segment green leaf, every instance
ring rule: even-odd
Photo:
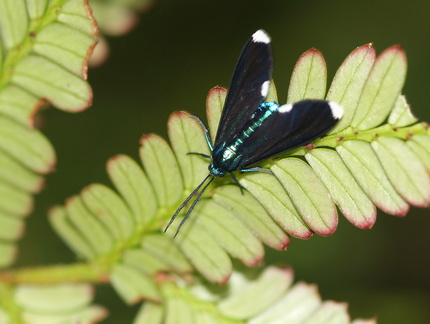
[[[130,211],[121,198],[111,189],[101,184],[93,184],[83,190],[81,196],[86,206],[92,214],[96,216],[99,221],[104,224],[109,231],[109,233],[113,235],[115,239],[127,239],[133,232],[135,223]]]
[[[393,109],[390,114],[388,119],[388,123],[398,127],[402,127],[407,126],[413,124],[419,120],[413,115],[410,107],[406,100],[405,96],[401,95],[400,95],[397,100]]]
[[[46,9],[47,3],[49,1],[45,0],[37,0],[39,1],[35,1],[27,2],[27,10],[29,17],[33,18],[32,19],[40,17],[44,14]]]
[[[281,271],[274,267],[267,267],[260,275],[257,279],[249,283],[248,287],[222,300],[218,305],[221,312],[226,316],[239,319],[244,319],[252,317],[258,314],[270,306],[278,300],[284,295],[291,284],[293,279],[293,273],[288,269]],[[260,296],[256,299],[254,296]]]
[[[26,7],[26,2],[23,0],[5,0],[0,3],[0,27],[2,40],[4,45],[6,49],[10,49],[18,45],[22,42],[27,35],[28,22],[27,18]]]
[[[345,303],[338,303],[331,301],[323,302],[317,291],[316,286],[303,283],[298,283],[292,286],[293,276],[292,270],[286,267],[276,266],[269,266],[265,269],[244,269],[240,271],[234,271],[229,282],[222,286],[209,284],[205,281],[175,283],[170,280],[160,281],[160,285],[164,299],[161,305],[149,302],[143,304],[134,322],[135,323],[197,323],[220,323],[224,324],[263,323],[350,323]]]
[[[107,315],[107,311],[102,307],[90,305],[93,297],[93,290],[91,286],[82,284],[60,284],[49,286],[38,286],[22,285],[17,287],[9,303],[16,305],[15,312],[19,311],[21,317],[25,323],[43,324],[52,323],[69,323],[77,321],[81,323],[93,323],[103,320]],[[18,314],[14,313],[15,319]]]
[[[322,99],[325,97],[327,73],[326,64],[323,56],[317,49],[310,49],[301,55],[297,62],[292,74],[289,86],[287,103],[294,103],[304,99]]]
[[[25,167],[38,173],[47,173],[51,171],[55,162],[55,153],[52,146],[40,132],[29,129],[5,118],[0,118],[0,151],[15,159],[18,163],[22,163]]]
[[[38,192],[42,188],[44,181],[43,177],[37,173],[29,169],[9,155],[4,153],[0,152],[0,181],[10,184],[22,190],[34,193]]]
[[[274,101],[278,102],[278,98],[276,86],[273,80],[273,78],[270,83],[269,90],[269,91],[265,99],[265,101]]]
[[[235,215],[245,224],[254,231],[256,236],[266,244],[276,249],[283,250],[289,245],[289,238],[286,234],[274,221],[257,201],[247,194],[241,195],[240,190],[236,187],[229,186],[219,187],[213,198],[222,205],[232,209]]]
[[[166,263],[159,259],[154,256],[143,249],[128,249],[124,254],[122,259],[124,264],[129,265],[149,275],[154,275],[160,272],[164,271],[168,271],[173,270],[168,267]]]
[[[392,46],[383,52],[377,59],[374,65],[367,81],[363,89],[358,106],[351,124],[361,130],[369,129],[378,126],[386,119],[393,108],[399,95],[405,81],[407,65],[405,53],[399,46]]]
[[[162,324],[162,322],[164,310],[162,306],[154,303],[146,302],[144,302],[137,315],[133,322],[133,324]]]
[[[23,232],[24,227],[24,223],[22,219],[16,217],[3,212],[0,212],[0,239],[4,241],[12,241],[17,239],[21,237]]]
[[[15,261],[17,253],[17,247],[13,244],[5,242],[0,242],[0,267],[5,267],[10,265]]]
[[[344,129],[350,125],[358,104],[362,91],[375,60],[376,53],[371,44],[366,44],[356,49],[351,53],[347,57],[337,71],[335,75],[329,90],[328,91],[326,99],[336,102],[344,108],[344,113],[341,120],[338,123],[328,134],[332,134]]]
[[[347,303],[339,303],[331,301],[327,301],[322,303],[318,309],[309,317],[302,324],[321,324],[330,323],[337,324],[346,323],[344,324],[350,323],[350,318],[347,312]]]
[[[33,208],[33,199],[31,195],[27,192],[10,185],[4,182],[0,182],[0,212],[5,212],[17,216],[24,216],[30,212]]]
[[[194,321],[194,315],[192,310],[186,301],[179,298],[172,297],[167,301],[166,310],[166,318],[165,322],[171,324],[183,324],[181,323],[199,324]]]
[[[219,322],[214,315],[207,311],[202,310],[202,311],[195,313],[194,314],[194,319],[196,323],[203,324],[218,324]]]
[[[8,85],[0,91],[0,114],[6,116],[23,125],[27,125],[32,126],[34,114],[38,109],[41,104],[40,99],[36,96],[16,86],[12,85]]]
[[[272,175],[262,172],[260,173],[256,172],[248,175],[240,180],[241,185],[251,193],[266,210],[269,215],[288,233],[296,237],[303,238],[308,238],[313,234],[303,221],[286,191],[279,181]],[[277,170],[276,166],[272,166],[271,171],[276,175]]]
[[[314,149],[305,155],[306,159],[328,189],[332,197],[345,217],[354,225],[361,228],[371,228],[376,220],[376,211],[375,207],[359,186],[336,152],[328,149]]]
[[[105,226],[94,217],[88,210],[79,196],[74,196],[76,197],[69,198],[66,204],[66,210],[70,221],[84,238],[95,252],[97,254],[103,254],[110,251],[114,243],[112,237]]]
[[[351,140],[343,143],[337,147],[337,151],[348,168],[362,189],[377,207],[389,214],[403,216],[408,212],[409,208],[408,204],[397,194],[385,173],[384,169],[379,161],[370,144],[363,141],[357,141]]]
[[[406,142],[408,146],[415,154],[420,160],[423,166],[426,168],[427,172],[430,172],[430,136],[416,135]]]
[[[181,186],[183,181],[186,192],[188,196],[188,191],[194,189],[204,178],[208,174],[207,163],[201,156],[193,155],[188,155],[189,152],[194,152],[206,154],[210,154],[204,135],[202,128],[195,119],[191,118],[189,114],[184,112],[176,112],[170,116],[168,123],[169,138],[178,161],[180,169],[177,164],[171,170],[169,176],[166,180],[170,188],[174,179],[176,179],[177,186],[171,190],[176,193],[171,197],[177,199],[172,201],[172,205],[178,202],[182,196],[181,193]],[[182,180],[179,178],[182,170]],[[176,157],[172,157],[171,160],[174,161]],[[163,171],[167,170],[164,167]]]
[[[158,203],[160,207],[169,207],[176,203],[179,200],[181,192],[180,190],[181,184],[179,169],[172,151],[168,144],[162,139],[155,135],[146,135],[141,140],[140,156],[145,169],[151,171],[147,173],[157,198]]]
[[[88,49],[92,49],[95,45],[94,35],[84,33],[76,28],[59,23],[52,23],[44,28],[36,37],[34,45],[34,52],[41,56],[45,57],[65,69],[82,78],[87,79],[87,69]]]
[[[101,321],[106,318],[108,314],[107,310],[99,306],[92,306],[86,308],[82,310],[75,311],[70,313],[50,314],[44,314],[29,312],[24,311],[22,316],[26,323],[38,324],[65,323],[69,323],[74,321],[78,321],[81,323],[93,323]]]
[[[227,90],[221,87],[213,87],[209,92],[206,101],[206,111],[209,128],[210,133],[213,144],[214,143],[219,122],[221,117],[222,109],[223,108],[227,93]]]
[[[69,311],[83,307],[91,302],[93,295],[93,289],[88,285],[62,284],[64,285],[46,286],[42,288],[38,286],[18,286],[15,292],[15,298],[17,303],[18,303],[27,310],[41,312],[52,312]]]
[[[116,291],[118,292],[124,301],[131,305],[137,302],[143,298],[159,302],[161,297],[157,288],[153,280],[142,272],[129,265],[116,264],[113,269],[110,276],[111,282]]]
[[[93,259],[95,256],[95,252],[89,244],[69,221],[65,208],[57,206],[51,209],[49,213],[49,220],[51,225],[57,233],[65,242],[77,255],[86,259]]]
[[[141,242],[141,246],[144,250],[148,252],[154,256],[159,260],[167,264],[169,268],[173,271],[180,273],[186,273],[192,271],[192,267],[183,255],[177,245],[173,244],[173,241],[167,236],[163,234],[155,234],[151,235],[147,235],[143,238]]]
[[[134,218],[137,223],[145,223],[153,218],[157,210],[157,201],[152,186],[143,170],[138,166],[136,162],[126,156],[119,155],[109,160],[107,167],[109,175],[111,180],[126,202],[132,213]]]
[[[376,153],[388,177],[396,190],[409,204],[420,207],[425,207],[429,205],[430,201],[430,181],[429,176],[424,167],[413,152],[409,148],[406,143],[399,139],[387,137],[382,137],[372,143],[372,146]]]
[[[316,287],[302,283],[298,283],[291,289],[279,300],[273,305],[265,311],[249,320],[248,323],[251,324],[276,323],[280,318],[284,322],[294,322],[299,323],[305,320],[309,315],[316,311],[321,302],[320,298],[316,293]]]
[[[32,4],[27,4],[24,0],[14,1],[7,0],[0,9],[1,38],[5,44],[4,63],[3,75],[0,75],[0,92],[4,87],[12,84],[16,85],[26,92],[40,99],[46,99],[61,109],[69,111],[78,111],[86,108],[92,103],[92,92],[87,82],[83,80],[87,77],[87,61],[96,42],[95,37],[97,30],[87,3],[73,0],[69,0],[59,4],[55,2]]]
[[[330,196],[329,192],[321,181],[313,171],[306,163],[299,159],[291,158],[278,161],[272,166],[271,170],[279,180],[288,194],[297,210],[301,216],[301,220],[315,232],[321,235],[330,235],[335,231],[338,221],[336,208]]]
[[[180,247],[183,252],[198,271],[203,274],[206,278],[212,282],[225,283],[229,278],[232,268],[231,260],[226,252],[222,247],[199,222],[191,221],[190,224],[182,229],[180,234],[176,239]],[[175,233],[177,224],[183,219],[179,218],[176,223],[173,223],[170,233]]]
[[[89,106],[92,100],[92,92],[88,83],[84,81],[78,76],[64,69],[59,69],[58,65],[45,58],[36,56],[30,56],[25,59],[16,67],[11,80],[14,84],[41,98],[45,98],[57,107],[67,111],[78,111]]]
[[[261,243],[244,224],[239,221],[231,212],[224,207],[212,201],[208,201],[199,211],[199,217],[196,221],[206,228],[207,232],[212,234],[229,254],[233,257],[240,259],[245,264],[251,266],[260,263],[264,256],[264,249]]]
[[[91,9],[87,3],[83,3],[79,1],[75,1],[67,0],[64,4],[60,13],[58,13],[58,21],[71,26],[84,33],[91,34],[98,31],[97,26],[92,16]]]

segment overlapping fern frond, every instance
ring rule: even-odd
[[[91,10],[85,1],[64,0],[58,1],[37,0],[33,1],[15,0],[0,1],[0,191],[0,267],[5,267],[14,262],[17,253],[15,242],[23,235],[24,217],[30,213],[33,207],[33,195],[42,189],[44,180],[43,175],[53,170],[56,161],[55,152],[51,144],[38,130],[34,129],[34,115],[46,101],[61,109],[74,112],[82,110],[89,106],[92,100],[92,90],[85,80],[87,76],[87,61],[96,42],[97,27],[91,15]]]
[[[377,59],[371,45],[365,45],[352,52],[339,69],[326,95],[326,67],[322,55],[316,50],[307,51],[298,61],[291,79],[288,103],[307,98],[326,98],[337,102],[345,108],[345,117],[329,134],[309,145],[266,162],[261,166],[271,170],[273,175],[259,172],[236,175],[246,191],[244,195],[227,179],[216,179],[176,239],[171,238],[174,228],[165,235],[161,231],[179,204],[207,174],[208,161],[199,156],[187,155],[187,151],[210,154],[200,125],[185,112],[172,113],[168,122],[168,131],[171,145],[156,135],[147,135],[142,138],[140,152],[142,166],[127,156],[116,156],[108,162],[108,172],[117,192],[97,183],[84,189],[80,195],[70,198],[64,206],[54,208],[50,215],[53,226],[75,252],[86,260],[104,266],[118,292],[127,302],[134,302],[142,298],[154,301],[166,300],[160,283],[165,279],[155,279],[157,273],[175,273],[183,277],[195,270],[213,283],[226,283],[233,271],[232,258],[241,260],[245,265],[257,265],[264,257],[263,244],[282,250],[288,246],[290,237],[308,238],[313,234],[330,235],[337,229],[338,210],[353,224],[361,228],[371,228],[376,219],[376,207],[392,215],[405,215],[410,205],[423,207],[429,205],[430,193],[429,169],[430,141],[427,123],[417,123],[401,91],[406,73],[406,59],[403,50],[397,46],[387,49]],[[211,136],[215,134],[226,90],[217,87],[208,92],[207,113]],[[276,92],[273,85],[268,100],[276,100]]]
[[[215,180],[176,239],[171,239],[180,218],[166,235],[161,231],[180,203],[207,174],[208,161],[199,156],[187,155],[189,151],[210,154],[199,124],[184,111],[172,114],[168,122],[170,144],[156,135],[145,135],[140,142],[141,165],[123,154],[108,161],[108,172],[116,190],[100,184],[91,185],[50,212],[51,224],[68,245],[85,263],[54,268],[26,269],[0,273],[0,323],[60,323],[74,317],[91,323],[105,317],[105,311],[97,306],[89,306],[92,295],[89,286],[76,284],[35,287],[29,284],[63,283],[69,281],[110,282],[127,304],[147,300],[135,322],[142,323],[150,318],[153,323],[188,319],[201,323],[274,323],[289,316],[301,316],[310,323],[350,323],[344,306],[330,302],[322,303],[312,287],[299,283],[291,288],[292,272],[286,268],[269,267],[252,275],[236,271],[233,258],[248,266],[258,265],[264,258],[264,244],[281,251],[287,247],[291,237],[308,238],[314,233],[327,236],[336,231],[339,211],[355,226],[369,229],[376,221],[376,207],[389,214],[401,216],[407,213],[410,205],[424,207],[430,203],[430,140],[427,123],[418,123],[401,92],[406,73],[406,57],[401,47],[393,46],[377,57],[369,44],[353,51],[340,67],[330,87],[326,89],[326,67],[322,54],[313,49],[303,54],[297,63],[292,76],[287,101],[292,102],[307,98],[324,98],[338,102],[345,110],[345,116],[330,133],[312,144],[267,161],[260,166],[271,170],[273,174],[259,173],[236,174],[245,191],[244,195],[227,178]],[[32,127],[34,112],[45,100],[66,111],[79,111],[90,105],[92,94],[86,79],[86,63],[95,41],[96,28],[86,1],[69,0],[47,1],[6,0],[0,3],[0,27],[2,44],[0,52],[0,266],[10,266],[16,252],[14,243],[22,234],[23,218],[32,208],[32,194],[41,189],[44,174],[51,170],[55,162],[55,152],[44,136]],[[215,135],[226,91],[218,86],[208,93],[207,114],[211,137]],[[267,100],[278,100],[273,84]],[[262,294],[266,303],[252,303]],[[205,282],[228,283],[223,288]],[[51,304],[52,295],[58,298],[58,305]]]

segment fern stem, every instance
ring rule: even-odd
[[[0,283],[0,303],[3,309],[8,313],[9,319],[11,323],[20,324],[24,324],[26,323],[22,317],[22,312],[20,308],[17,304],[14,297],[14,290],[8,285]]]
[[[430,135],[430,131],[429,124],[425,122],[417,123],[410,126],[402,127],[398,127],[388,124],[384,124],[378,127],[367,130],[356,130],[351,127],[349,127],[338,133],[320,138],[313,143],[313,147],[330,147],[334,148],[343,141],[352,140],[361,140],[367,142],[371,142],[382,136],[396,137],[404,140],[408,140],[415,135]],[[307,147],[302,147],[291,151],[285,156],[296,155],[304,155],[307,151]]]
[[[51,284],[69,282],[81,282],[104,283],[109,281],[109,273],[107,268],[103,267],[96,263],[76,263],[78,264],[60,265],[46,266],[34,268],[26,268],[0,272],[0,281],[10,284]]]

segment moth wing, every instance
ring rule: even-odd
[[[243,126],[263,101],[267,95],[271,77],[273,64],[272,53],[270,42],[270,37],[262,30],[257,30],[243,48],[235,68],[231,81],[218,128],[215,142],[215,146],[241,131]]]
[[[304,100],[292,105],[284,105],[279,107],[270,117],[265,120],[263,124],[256,128],[254,132],[250,134],[243,146],[240,169],[248,167],[254,164],[279,154],[307,144],[327,133],[332,128],[333,128],[343,115],[343,111],[342,107],[333,102],[321,100]]]

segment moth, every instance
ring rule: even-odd
[[[231,80],[214,143],[212,143],[209,133],[202,121],[195,116],[190,116],[199,122],[204,131],[207,143],[212,153],[210,156],[202,153],[190,152],[211,159],[208,169],[209,173],[203,180],[190,194],[175,212],[165,229],[166,231],[181,211],[196,194],[197,195],[177,229],[176,236],[207,188],[215,178],[229,174],[233,181],[243,190],[233,172],[271,172],[256,166],[260,162],[298,147],[306,145],[327,133],[339,121],[343,114],[343,108],[335,102],[322,100],[305,100],[292,104],[279,105],[276,101],[264,102],[269,90],[273,65],[271,39],[265,31],[260,29],[254,33],[245,45],[240,55]]]

